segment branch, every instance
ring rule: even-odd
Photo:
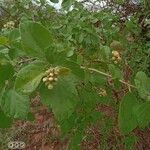
[[[113,78],[112,77],[112,75],[106,73],[93,68],[88,68],[81,66],[81,68],[87,70],[85,69],[96,72],[107,77]],[[127,82],[123,80],[120,80],[118,81],[128,86],[129,87],[135,88],[137,87],[133,85],[128,83]]]

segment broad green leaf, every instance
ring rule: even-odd
[[[10,32],[9,37],[10,42],[17,41],[15,40],[20,40],[21,36],[20,38],[20,34],[19,29],[16,28],[14,29]]]
[[[6,91],[3,95],[1,101],[0,99],[0,104],[2,109],[4,113],[11,117],[16,118],[22,119],[26,119],[29,109],[29,98],[26,96],[16,92],[15,90],[10,90]]]
[[[63,51],[58,51],[56,47],[50,46],[52,47],[50,47],[46,50],[45,55],[47,60],[50,64],[61,65],[63,64],[66,58],[66,53]]]
[[[10,128],[12,123],[12,119],[4,114],[1,110],[0,113],[0,128]]]
[[[126,137],[125,137],[124,141],[125,145],[125,150],[133,150],[134,149],[134,145],[137,140],[137,137],[133,135],[130,136]]]
[[[64,77],[60,77],[56,84],[52,90],[48,90],[46,86],[43,85],[40,90],[41,98],[42,103],[43,103],[50,106],[52,109],[57,120],[60,121],[64,120],[64,119],[69,117],[73,112],[75,108],[77,101],[75,83],[74,77],[73,77],[69,75],[69,76]]]
[[[121,79],[122,78],[122,74],[119,68],[112,64],[109,65],[109,70],[114,80],[115,79]]]
[[[98,53],[99,53],[99,54],[102,58],[104,61],[109,60],[111,52],[110,48],[107,46],[102,46]]]
[[[149,100],[150,94],[150,78],[148,78],[144,72],[141,71],[137,73],[134,80],[135,82],[135,84],[139,93],[139,94],[141,97],[142,98],[146,100]]]
[[[73,74],[82,79],[84,79],[85,75],[84,73],[84,69],[81,68],[80,65],[79,65],[76,63],[72,61],[68,60],[64,62],[63,66],[69,68]]]
[[[20,92],[25,93],[32,93],[38,86],[44,74],[44,71],[46,67],[46,64],[40,61],[35,61],[37,62],[34,62],[28,65],[23,68],[18,72],[17,77],[15,83],[15,89]]]
[[[134,108],[134,113],[137,119],[138,123],[139,126],[142,127],[146,127],[150,122],[150,102],[144,102],[146,103],[141,104]]]
[[[60,77],[61,76],[68,75],[69,74],[71,70],[65,67],[60,67],[59,72]]]
[[[40,57],[40,58],[45,56],[45,53],[44,55],[45,50],[49,45],[50,47],[50,45],[52,41],[52,37],[49,32],[45,27],[38,23],[30,22],[25,22],[20,25],[21,39],[25,50],[28,55],[35,57]]]
[[[135,128],[137,127],[137,122],[133,112],[133,109],[137,104],[138,106],[138,102],[135,96],[130,93],[126,94],[128,95],[125,95],[120,104],[119,111],[119,119],[118,117],[119,125],[120,129],[123,134],[126,134],[130,132]]]
[[[101,74],[94,73],[90,74],[92,73],[87,74],[89,73],[86,73],[86,77],[87,75],[86,79],[88,83],[89,81],[95,85],[99,86],[100,84],[102,86],[106,84],[106,77],[99,75]]]
[[[58,0],[49,0],[54,3],[58,3],[60,1]]]
[[[95,105],[98,101],[99,103],[100,97],[96,91],[95,91],[90,83],[87,84],[83,86],[83,85],[78,86],[78,91],[81,102],[82,100],[84,104],[85,103],[88,108],[90,105],[90,109],[91,108],[95,107]]]
[[[0,36],[0,45],[4,45],[8,44],[8,39],[6,37],[2,36]]]
[[[12,66],[4,55],[5,54],[0,54],[0,84],[4,83],[6,79],[7,80],[9,79],[13,76],[14,72],[13,66]]]
[[[30,121],[34,121],[35,119],[35,115],[31,112],[29,112],[27,116],[27,120]]]

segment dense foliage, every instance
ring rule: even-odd
[[[70,145],[69,149],[74,150],[80,149],[79,145],[84,136],[84,131],[89,125],[98,123],[101,127],[101,132],[105,141],[109,132],[115,127],[119,129],[120,134],[123,135],[125,144],[127,148],[132,146],[136,139],[132,135],[132,131],[136,128],[144,129],[149,126],[150,120],[150,26],[149,10],[145,6],[150,7],[142,2],[137,5],[129,5],[136,9],[131,10],[123,9],[117,10],[119,4],[123,8],[130,8],[127,3],[117,0],[110,6],[100,11],[92,11],[88,10],[80,3],[72,1],[64,1],[61,10],[57,11],[46,4],[44,0],[41,0],[38,6],[33,4],[29,1],[11,1],[1,5],[0,40],[0,128],[6,128],[10,127],[12,123],[19,119],[24,120],[30,120],[30,99],[39,94],[42,103],[47,106],[52,110],[58,123],[61,127],[62,137],[68,135],[70,139]],[[97,108],[106,106],[113,111],[108,114],[104,111]],[[68,11],[72,3],[74,7],[73,11]],[[103,145],[103,149],[108,149],[104,141]],[[149,4],[149,1],[144,2]]]

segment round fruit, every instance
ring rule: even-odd
[[[119,52],[117,51],[112,51],[112,53],[114,57],[118,57],[119,56]]]
[[[55,80],[51,77],[47,80],[51,81]]]
[[[50,73],[49,76],[52,76],[50,77],[54,76],[54,73]]]
[[[43,82],[46,82],[47,80],[46,76],[44,79],[43,77]]]

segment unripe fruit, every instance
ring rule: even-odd
[[[55,80],[51,77],[47,79],[50,81],[52,81]]]
[[[50,77],[54,76],[54,73],[50,73],[49,76],[52,76]]]
[[[114,57],[118,57],[119,56],[119,52],[117,51],[112,51],[112,53]]]
[[[46,82],[47,80],[46,76],[44,79],[43,77],[43,82]]]
[[[48,87],[48,89],[53,89],[53,85],[51,84],[49,84]]]

